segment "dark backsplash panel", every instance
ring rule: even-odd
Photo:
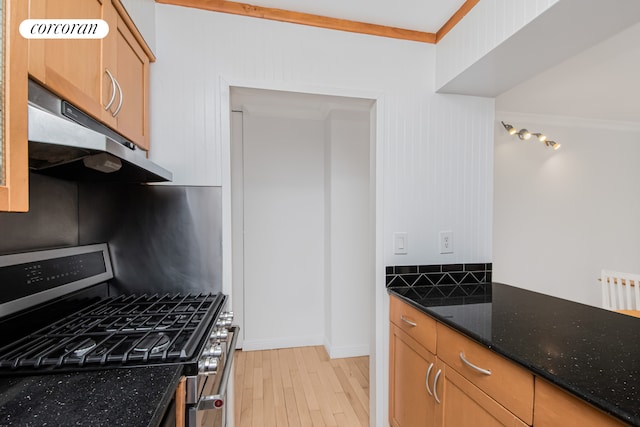
[[[116,278],[111,283],[111,291],[117,293],[222,292],[221,187],[206,187],[112,184],[67,181],[30,172],[30,210],[26,213],[0,213],[0,255],[39,250],[108,242]],[[0,283],[0,295],[4,294],[5,283]]]
[[[0,212],[0,254],[5,254],[78,245],[78,187],[77,183],[31,173],[29,177],[29,213],[14,213]]]
[[[475,263],[471,264],[449,264],[425,265],[386,266],[386,287],[391,288],[413,288],[426,298],[457,297],[464,297],[484,294],[485,285],[492,281],[492,263]]]

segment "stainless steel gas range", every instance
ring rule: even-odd
[[[183,408],[176,408],[176,414],[185,413],[185,420],[177,419],[177,425],[183,421],[189,426],[226,426],[226,391],[239,327],[232,325],[233,313],[223,311],[228,298],[222,294],[172,294],[113,295],[109,285],[113,273],[107,244],[93,245],[0,256],[0,282],[5,290],[0,295],[0,375],[33,375],[72,371],[142,367],[152,365],[180,365],[184,377],[177,392],[183,394],[175,403],[185,401]]]

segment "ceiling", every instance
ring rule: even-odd
[[[501,111],[562,116],[611,121],[640,122],[640,34],[640,22],[543,72],[505,92],[496,98],[496,109]]]
[[[251,0],[246,2],[256,6],[279,9],[353,21],[432,33],[436,33],[466,1],[464,0],[350,0]]]

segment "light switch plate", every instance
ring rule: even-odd
[[[406,232],[395,232],[393,235],[393,240],[394,254],[408,254],[408,237]]]

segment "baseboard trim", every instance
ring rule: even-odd
[[[310,337],[294,337],[284,338],[262,339],[247,339],[245,336],[242,349],[245,351],[266,350],[284,348],[301,347],[323,345],[323,338],[319,336],[316,337],[312,336]]]
[[[343,346],[330,346],[325,343],[325,348],[331,359],[344,358],[356,357],[365,356],[369,356],[370,352],[369,345]]]

